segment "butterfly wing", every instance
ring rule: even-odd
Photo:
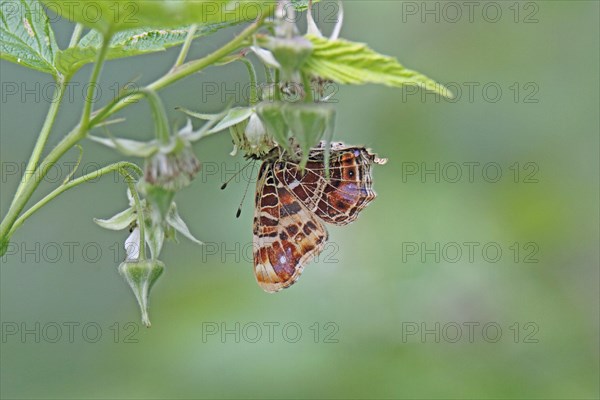
[[[255,211],[253,229],[253,243],[255,276],[259,285],[267,292],[276,292],[293,284],[299,277],[308,262],[322,251],[328,235],[324,226],[276,177],[273,170],[273,162],[265,161],[261,166],[258,178],[255,205]]]
[[[372,178],[371,167],[373,163],[383,164],[386,160],[380,159],[366,149],[357,147],[344,147],[340,144],[335,144],[331,151],[330,168],[330,176],[328,180],[325,175],[324,154],[322,148],[317,148],[311,151],[304,173],[300,171],[298,164],[291,161],[275,163],[274,170],[277,179],[285,184],[299,201],[325,222],[340,225],[345,225],[355,220],[361,210],[367,206],[377,195],[372,188]]]

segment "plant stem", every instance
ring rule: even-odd
[[[275,71],[275,77],[274,86],[273,97],[275,101],[280,101],[281,99],[280,77],[280,72],[278,68]]]
[[[313,95],[313,90],[310,78],[307,74],[303,72],[301,75],[302,75],[303,86],[305,95],[304,100],[305,103],[312,103],[314,102]]]
[[[157,91],[185,77],[201,70],[219,61],[230,53],[239,49],[247,38],[259,29],[267,15],[263,14],[259,19],[242,31],[239,35],[219,49],[208,55],[200,59],[188,62],[172,70],[167,74],[148,85],[147,88],[151,90]],[[104,108],[97,111],[97,115],[101,115],[105,118],[110,115],[126,107],[130,104],[142,98],[144,94],[138,93],[130,96],[113,105],[110,112],[106,113]],[[91,121],[92,127],[100,121],[100,119],[95,117]]]
[[[199,25],[193,24],[189,29],[188,34],[183,45],[176,61],[173,67],[173,69],[177,68],[184,63],[190,48],[196,32]]]
[[[84,27],[81,23],[77,23],[72,34],[68,48],[69,47],[70,48],[76,46],[80,38],[81,34],[83,31]]]
[[[13,234],[29,217],[49,202],[64,192],[74,187],[112,172],[115,171],[120,171],[128,167],[134,169],[137,173],[142,174],[142,170],[135,164],[127,162],[118,162],[120,163],[115,163],[65,183],[54,190],[47,195],[22,214],[15,222],[12,226],[9,232],[9,236]]]
[[[264,65],[264,68],[266,80],[269,85],[273,84],[274,82],[273,74],[272,73],[270,68],[266,65]]]
[[[108,50],[111,38],[111,35],[107,34],[103,36],[103,40],[101,48],[94,65],[87,90],[86,97],[84,100],[84,107],[81,120],[79,126],[79,135],[83,136],[87,131],[91,113],[95,91],[95,87],[100,73],[102,69]]]
[[[252,107],[258,103],[259,99],[258,95],[257,76],[255,69],[251,61],[244,57],[243,57],[238,60],[244,63],[247,69],[249,75],[250,83],[250,94],[249,103]]]
[[[158,142],[164,145],[168,144],[170,139],[168,121],[167,115],[164,107],[160,98],[155,91],[144,88],[138,91],[142,93],[146,96],[151,108],[155,126],[156,134]]]
[[[24,188],[35,174],[37,165],[39,161],[44,148],[46,144],[64,95],[67,82],[65,78],[58,78],[60,79],[45,120],[23,175],[22,180],[18,187],[13,200],[13,204]]]

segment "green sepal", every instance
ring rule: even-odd
[[[178,212],[177,207],[175,202],[173,202],[166,216],[165,220],[169,231],[168,235],[170,238],[171,234],[176,241],[175,232],[178,232],[193,242],[197,244],[202,245],[203,243],[194,236],[190,231],[186,223],[181,217]]]
[[[282,111],[286,123],[300,147],[302,153],[300,167],[303,170],[307,163],[310,149],[318,144],[321,139],[326,136],[328,141],[330,140],[334,122],[335,112],[334,108],[328,105],[320,104],[289,104],[284,107]],[[325,146],[326,156],[328,158],[329,143]],[[328,164],[327,158],[324,163]],[[327,131],[328,135],[325,135]]]
[[[138,183],[138,188],[145,197],[148,204],[151,208],[153,213],[157,211],[160,221],[163,221],[166,217],[176,192],[169,190],[157,185],[153,185],[143,180]]]
[[[287,106],[286,103],[280,102],[270,102],[272,103],[263,102],[256,107],[257,113],[261,120],[267,132],[282,148],[291,153],[291,149],[289,141],[290,135],[290,130],[286,121],[283,115],[283,109]]]
[[[149,295],[152,288],[165,269],[165,265],[160,260],[142,260],[138,261],[126,261],[120,264],[118,268],[119,272],[124,278],[132,290],[140,307],[142,322],[147,328],[151,326],[148,313],[149,303]]]
[[[284,81],[291,81],[295,78],[295,73],[300,70],[306,61],[312,54],[313,48],[311,41],[304,37],[300,36],[298,36],[291,38],[270,38],[264,45],[264,47],[270,50],[281,67],[282,79]]]
[[[103,228],[111,230],[120,230],[124,229],[128,227],[135,221],[137,217],[135,211],[133,207],[130,207],[108,219],[104,219],[94,218],[94,222]]]

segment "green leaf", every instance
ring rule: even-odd
[[[56,54],[59,50],[48,18],[41,4],[34,0],[0,0],[0,58],[23,65],[27,67],[51,74],[57,77],[58,73],[54,63]]]
[[[81,23],[88,27],[100,31],[103,35],[134,28],[159,29],[174,28],[191,24],[240,23],[252,20],[264,13],[272,13],[275,4],[275,0],[239,0],[234,2],[229,0],[151,0],[106,1],[88,0],[71,1],[41,0],[50,8],[64,18]]]
[[[111,40],[106,59],[114,59],[163,51],[168,48],[182,44],[185,40],[188,33],[189,27],[181,27],[176,29],[150,29],[144,28],[132,29],[116,33]],[[97,31],[91,31],[81,39],[76,46],[58,52],[56,62],[57,68],[67,75],[71,75],[84,65],[88,63],[94,62],[102,44],[102,35]],[[194,36],[195,38],[206,36],[219,30],[234,25],[230,22],[201,25],[197,28]]]
[[[330,40],[326,38],[309,35],[305,36],[313,43],[313,54],[304,62],[303,71],[342,84],[358,84],[375,83],[395,87],[415,85],[451,98],[452,94],[447,88],[424,75],[418,72],[404,68],[395,58],[379,54],[363,44],[344,40]]]

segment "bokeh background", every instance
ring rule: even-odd
[[[179,244],[167,244],[162,256],[168,268],[151,295],[152,329],[141,328],[135,299],[116,271],[126,233],[105,231],[92,223],[92,217],[109,217],[126,206],[124,185],[109,177],[67,193],[33,216],[12,239],[18,250],[2,259],[0,309],[2,326],[0,395],[8,398],[598,398],[599,203],[599,3],[592,1],[477,2],[471,17],[465,4],[388,1],[345,1],[344,38],[361,41],[450,86],[457,96],[454,102],[437,99],[435,95],[376,86],[341,87],[334,97],[338,112],[336,140],[365,145],[389,159],[388,165],[374,167],[374,187],[379,195],[355,223],[345,227],[329,227],[331,243],[317,262],[308,265],[298,285],[275,295],[264,294],[255,283],[248,248],[252,235],[252,195],[247,196],[240,219],[234,215],[245,188],[245,178],[220,191],[222,180],[243,165],[243,158],[228,156],[232,143],[226,132],[198,143],[194,147],[206,168],[193,185],[176,198],[191,231],[208,244],[201,248],[182,238]],[[48,106],[45,98],[8,96],[1,100],[2,215],[19,180],[10,166],[26,162]],[[238,88],[247,81],[242,64],[205,71],[160,92],[169,110],[180,105],[194,110],[218,111],[229,97],[243,104]],[[149,83],[170,68],[178,52],[172,51],[108,63],[102,75],[103,103],[127,82]],[[128,122],[110,127],[112,134],[142,139],[153,135],[148,105],[139,103],[121,112]],[[49,144],[53,145],[80,118],[82,87],[77,85],[62,109]],[[44,75],[1,61],[1,80],[30,88],[50,81]],[[96,144],[85,140],[83,165],[91,169],[121,158]],[[192,56],[201,56],[235,35],[234,28],[193,44]],[[321,4],[318,21],[330,32],[334,3]],[[73,25],[61,21],[55,26],[60,45],[67,43]],[[73,81],[82,86],[91,71],[85,67]],[[183,124],[184,118],[174,110],[169,113],[174,124]],[[466,242],[478,243],[470,260]],[[57,185],[45,182],[39,196]],[[21,337],[23,328],[39,332],[39,343],[34,332]],[[441,177],[420,172],[438,168]],[[219,86],[218,94],[210,94],[208,84]],[[461,166],[462,177],[455,180],[456,164]],[[475,163],[473,178],[466,163]],[[64,161],[76,160],[75,150]],[[53,343],[59,325],[61,336]]]

